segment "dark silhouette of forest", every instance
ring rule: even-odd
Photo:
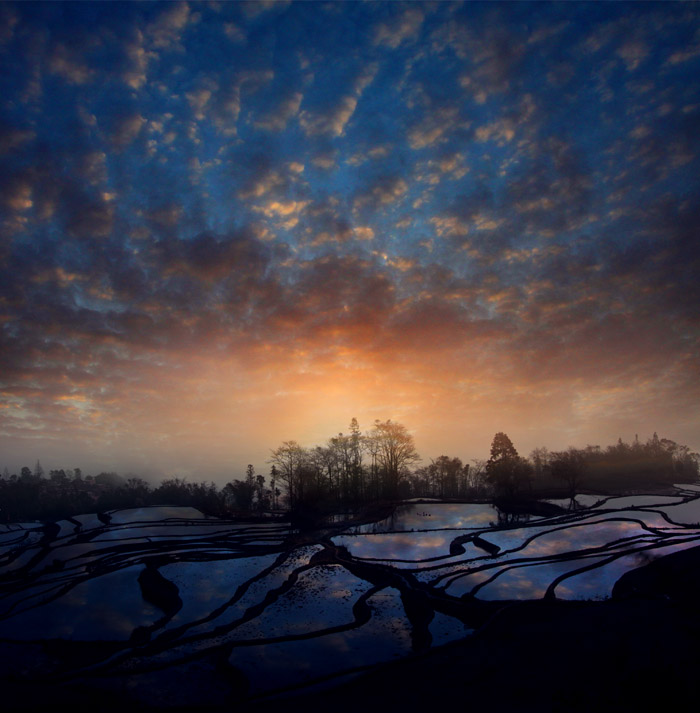
[[[443,455],[422,466],[411,434],[404,425],[389,420],[377,422],[364,434],[353,417],[348,433],[330,437],[325,444],[306,448],[294,441],[286,441],[270,452],[268,475],[257,473],[253,465],[248,465],[243,479],[234,479],[219,489],[214,483],[189,482],[185,479],[167,478],[155,487],[137,476],[125,477],[109,472],[86,476],[80,468],[50,470],[47,475],[38,460],[34,469],[24,466],[18,475],[5,471],[0,479],[0,522],[54,520],[78,514],[152,505],[192,506],[208,514],[224,517],[261,516],[272,513],[314,516],[352,509],[368,504],[417,497],[504,503],[547,496],[575,497],[579,492],[621,493],[698,480],[700,457],[686,446],[655,435],[643,443],[636,438],[632,444],[621,441],[604,448],[595,445],[552,452],[545,447],[534,449],[528,458],[520,456],[508,435],[501,432],[494,436],[489,459],[464,463],[460,458]]]

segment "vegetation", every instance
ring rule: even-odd
[[[179,478],[165,479],[156,488],[137,477],[124,477],[106,471],[95,476],[84,475],[81,470],[50,470],[48,476],[38,461],[33,470],[25,466],[15,475],[6,470],[0,478],[0,522],[59,519],[77,514],[156,504],[188,505],[217,516],[252,516],[279,510],[314,514],[352,508],[374,502],[416,497],[504,502],[558,493],[574,496],[583,489],[596,492],[622,492],[659,485],[697,480],[700,457],[687,447],[655,435],[645,443],[620,441],[604,449],[597,445],[552,452],[545,448],[536,448],[527,459],[520,456],[508,435],[499,431],[494,437],[488,461],[474,460],[468,465],[456,457],[442,455],[426,465],[415,467],[420,460],[411,434],[404,425],[389,420],[377,422],[364,434],[353,417],[347,434],[340,433],[321,445],[306,449],[295,441],[285,441],[270,453],[268,479],[248,464],[244,479],[234,479],[220,489],[213,483],[191,483]]]
[[[531,489],[531,477],[534,470],[531,464],[525,459],[519,456],[509,437],[505,433],[499,432],[494,437],[491,448],[491,456],[486,465],[486,476],[496,497],[508,500],[513,500]]]
[[[617,443],[604,449],[599,446],[587,446],[581,449],[571,447],[562,452],[550,452],[545,448],[536,449],[530,456],[539,490],[562,487],[571,495],[583,488],[595,491],[611,492],[647,488],[654,485],[696,481],[698,477],[700,456],[687,447],[665,438],[659,438],[655,432],[652,437],[643,444],[637,437],[631,445],[619,439]]]

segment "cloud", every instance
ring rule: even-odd
[[[242,180],[242,187],[238,195],[242,200],[257,199],[264,197],[288,200],[293,188],[301,179],[303,172],[303,166],[297,162],[279,162],[271,155],[256,151],[251,153],[244,151],[236,156],[235,169]]]
[[[95,75],[95,70],[89,67],[84,58],[80,55],[79,50],[73,47],[69,47],[62,43],[57,43],[54,47],[48,59],[48,64],[50,72],[59,76],[71,84],[81,85],[92,81]]]
[[[538,157],[527,172],[510,181],[505,198],[507,209],[513,207],[533,230],[548,230],[556,232],[580,227],[585,219],[591,206],[594,187],[587,160],[570,141],[557,137],[551,137],[539,146]]]
[[[308,244],[314,247],[330,243],[346,243],[353,238],[353,229],[349,220],[338,207],[339,201],[334,197],[327,199],[319,199],[313,202],[306,210],[304,216],[305,234],[308,240]]]
[[[253,94],[274,79],[274,72],[270,70],[254,70],[241,70],[230,76],[222,77],[216,82],[211,76],[202,81],[202,89],[209,89],[212,93],[209,97],[201,96],[198,101],[206,99],[207,117],[211,120],[221,133],[228,136],[237,134],[237,123],[240,115],[244,93]]]
[[[434,216],[430,218],[430,223],[434,226],[436,233],[439,237],[466,237],[469,233],[469,224],[465,221],[455,216]]]
[[[447,351],[462,346],[468,339],[476,339],[485,326],[491,332],[494,326],[481,322],[471,322],[467,311],[458,303],[442,299],[441,295],[437,294],[432,296],[411,300],[395,313],[391,319],[384,337],[386,348],[392,350],[397,349],[438,354],[443,350]]]
[[[244,231],[236,233],[225,235],[217,235],[210,233],[202,233],[188,240],[168,241],[161,246],[163,266],[168,274],[186,274],[209,283],[228,278],[250,282],[261,276],[265,270],[270,258],[268,249],[259,241]]]
[[[390,278],[376,263],[352,255],[346,256],[329,255],[304,264],[295,287],[298,302],[301,331],[310,338],[327,337],[332,333],[336,341],[351,342],[358,338],[363,342],[374,339],[377,327],[386,319],[392,308],[395,300],[395,288]]]
[[[212,79],[208,79],[201,82],[196,88],[186,93],[186,97],[194,114],[196,119],[200,121],[205,118],[205,111],[213,95],[218,89],[218,85]]]
[[[369,226],[356,226],[354,229],[354,233],[356,237],[360,240],[373,240],[375,236],[374,230]]]
[[[88,195],[79,190],[63,192],[62,200],[62,206],[65,213],[65,227],[71,235],[84,239],[105,238],[111,233],[114,221],[114,208],[113,204],[100,198]]]
[[[147,120],[137,112],[133,112],[125,115],[118,116],[114,119],[112,129],[110,135],[110,140],[114,148],[118,150],[124,149],[132,143],[139,135],[143,126]]]
[[[8,176],[2,178],[2,190],[0,190],[0,204],[5,208],[13,212],[23,212],[29,209],[33,206],[33,187],[28,178],[20,176]]]
[[[302,101],[303,95],[299,92],[293,92],[281,99],[275,108],[255,120],[254,125],[257,128],[269,131],[282,131],[286,128],[287,124],[298,112]]]
[[[80,5],[50,26],[47,6],[40,12],[5,3],[0,12],[18,17],[0,50],[7,68],[1,137],[0,209],[0,437],[11,452],[34,453],[53,444],[80,465],[75,443],[86,443],[98,462],[140,449],[153,463],[171,453],[175,467],[195,453],[219,453],[227,479],[232,460],[261,463],[277,438],[308,438],[337,418],[340,430],[354,411],[366,424],[392,410],[433,447],[467,457],[481,454],[495,431],[506,429],[517,441],[577,442],[639,432],[662,417],[679,440],[698,431],[698,214],[696,203],[700,128],[695,67],[698,33],[693,14],[677,5],[641,5],[631,15],[613,3],[591,18],[577,6],[543,6],[526,22],[509,5],[330,4],[274,6],[166,4],[116,11],[114,4],[99,5],[86,32]],[[256,442],[260,461],[245,449]]]
[[[124,66],[121,72],[122,80],[132,89],[137,90],[142,88],[147,83],[147,74],[149,62],[157,57],[156,53],[148,51],[144,45],[145,39],[141,30],[137,28],[135,28],[131,39],[126,42],[123,47],[124,55]]]
[[[166,7],[159,14],[147,27],[146,32],[150,39],[152,46],[156,49],[169,49],[178,44],[185,28],[195,19],[187,2],[175,2],[162,7]]]
[[[343,135],[347,124],[355,112],[358,102],[366,88],[372,83],[379,66],[375,63],[370,63],[359,72],[351,84],[351,93],[339,97],[330,106],[323,110],[309,110],[301,111],[299,118],[301,127],[308,136],[329,135],[335,137]]]
[[[374,38],[373,40],[375,45],[385,45],[393,49],[395,49],[405,42],[416,38],[420,32],[424,19],[424,12],[418,7],[409,7],[400,14],[396,14],[391,20],[377,24],[374,30]]]
[[[90,151],[81,155],[76,156],[76,164],[75,168],[77,175],[90,184],[96,186],[105,182],[107,175],[106,163],[107,161],[107,154],[103,151]]]
[[[241,92],[239,83],[230,83],[225,87],[220,89],[215,98],[214,107],[212,114],[213,121],[221,131],[235,131],[241,108]]]
[[[700,28],[695,33],[693,40],[685,46],[675,50],[666,59],[665,64],[670,66],[681,64],[695,59],[700,56]]]
[[[261,15],[272,10],[281,10],[285,8],[290,4],[290,0],[252,0],[241,4],[241,10],[248,18],[256,18]]]
[[[368,207],[374,210],[382,206],[387,206],[401,199],[408,192],[408,185],[402,177],[395,175],[385,174],[372,179],[365,188],[359,190],[354,199],[353,205],[356,210]]]
[[[354,154],[347,159],[347,163],[354,165],[361,165],[368,161],[379,161],[386,158],[391,154],[393,147],[390,143],[384,143],[374,146],[368,147]]]
[[[649,50],[644,42],[638,39],[628,39],[617,49],[617,53],[624,62],[628,71],[632,71],[636,70],[649,54]]]
[[[408,132],[408,140],[412,149],[422,149],[447,140],[451,132],[460,125],[460,115],[457,107],[444,107],[434,111],[429,109],[424,118]],[[461,125],[468,128],[468,123]]]
[[[179,223],[183,215],[183,206],[175,201],[162,204],[149,210],[147,214],[147,219],[158,228],[163,229],[174,229]]]
[[[261,212],[268,217],[288,219],[292,216],[299,213],[308,205],[308,201],[302,201],[290,200],[286,201],[274,199],[270,199],[266,203],[254,207],[254,210]]]
[[[479,127],[475,131],[476,140],[480,142],[494,141],[500,145],[511,141],[515,135],[515,124],[511,118],[504,118]]]
[[[330,170],[337,167],[338,152],[334,150],[326,149],[315,154],[311,160],[313,165],[324,170]]]
[[[482,142],[492,141],[502,146],[513,140],[520,129],[526,128],[535,122],[537,113],[535,103],[531,94],[527,93],[522,98],[517,105],[507,111],[499,118],[478,127],[475,131],[475,137],[477,141]]]
[[[0,155],[6,154],[22,146],[36,137],[35,132],[29,128],[23,128],[0,120]]]
[[[324,135],[339,136],[343,134],[346,125],[355,111],[357,104],[357,97],[353,96],[346,96],[340,98],[336,104],[324,113],[314,113],[302,111],[300,115],[300,123],[303,129],[308,136]]]
[[[10,4],[4,3],[0,7],[0,45],[7,43],[12,39],[15,29],[18,24],[20,19],[16,10]]]
[[[246,34],[239,26],[232,22],[225,22],[223,26],[225,35],[233,42],[243,44],[246,40]]]

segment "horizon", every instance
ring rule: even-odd
[[[486,459],[494,433],[506,432],[522,457],[541,445],[552,450],[646,440],[656,433],[700,452],[700,242],[700,7],[683,3],[279,3],[1,3],[0,55],[3,65],[0,128],[0,470],[72,468],[216,482],[242,477],[249,463],[267,477],[270,451],[288,439],[310,448],[343,431],[355,416],[363,433],[378,419],[406,425],[425,464],[432,458]]]
[[[262,468],[256,463],[247,463],[238,467],[238,472],[233,472],[217,474],[212,477],[199,477],[195,474],[174,471],[170,473],[158,472],[152,469],[138,472],[132,470],[122,471],[106,468],[85,469],[78,464],[72,467],[51,464],[47,466],[38,459],[31,465],[27,462],[13,469],[6,466],[0,466],[0,478],[4,477],[4,471],[6,467],[9,475],[19,475],[21,468],[26,466],[35,473],[38,465],[46,478],[52,470],[73,470],[80,467],[82,479],[88,476],[96,476],[102,473],[115,473],[125,479],[137,477],[152,485],[157,485],[163,481],[175,478],[190,482],[212,482],[219,488],[233,480],[244,480],[248,465],[252,465],[256,475],[263,475],[267,480],[274,461],[267,457]],[[458,455],[445,453],[424,458],[418,449],[419,460],[408,471],[413,472],[442,456],[456,457],[465,465],[471,466],[478,461],[485,463],[488,459],[488,452],[482,457],[470,457],[464,458]],[[605,449],[616,444],[618,440],[609,443],[580,445],[572,444],[560,450],[563,451],[569,448],[584,450],[589,447]],[[631,445],[637,440],[642,444],[652,440],[653,435],[657,435],[663,441],[666,437],[655,432],[648,438],[639,438],[639,434],[635,434],[635,438],[629,441],[619,436],[621,442]],[[298,443],[304,450],[311,451],[317,446],[322,446],[330,440],[331,436],[322,443],[307,444]],[[532,461],[532,448],[527,452],[521,452],[516,448],[520,456]],[[544,447],[554,456],[558,450],[549,448],[545,443],[536,448]],[[669,438],[680,446],[688,446]],[[698,454],[690,449],[691,453],[697,458]],[[290,441],[294,439],[284,439]],[[270,454],[274,449],[270,449]]]

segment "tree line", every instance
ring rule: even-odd
[[[558,494],[574,495],[584,489],[599,492],[617,492],[664,483],[697,481],[700,457],[686,446],[655,435],[647,441],[619,442],[604,449],[597,445],[552,452],[544,447],[534,449],[528,458],[520,456],[508,435],[500,431],[493,438],[489,459],[463,463],[460,458],[443,455],[422,466],[411,432],[401,423],[377,420],[364,434],[353,417],[347,434],[339,433],[322,444],[307,449],[295,441],[286,441],[270,452],[268,476],[256,472],[254,466],[248,464],[244,478],[233,479],[220,488],[213,483],[198,483],[170,477],[154,487],[138,476],[124,477],[106,471],[95,476],[83,475],[81,468],[52,470],[47,475],[38,461],[34,469],[23,467],[18,474],[10,474],[6,468],[0,480],[0,522],[57,519],[76,514],[161,504],[187,505],[220,517],[276,511],[329,511],[352,508],[369,503],[419,497],[461,500],[499,501]]]

